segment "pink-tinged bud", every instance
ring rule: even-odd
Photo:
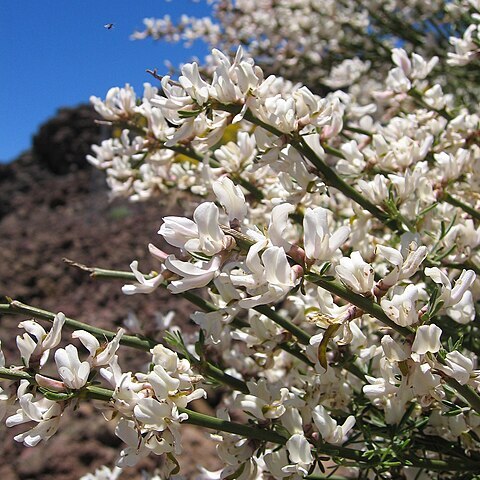
[[[49,378],[39,374],[35,374],[35,379],[38,385],[47,389],[59,392],[65,392],[66,390],[65,384],[61,381],[55,379]]]
[[[297,245],[292,245],[290,249],[288,250],[287,254],[296,262],[300,264],[306,263],[305,262],[305,250]]]
[[[304,273],[303,267],[299,265],[296,265],[292,266],[292,269],[294,280],[295,281],[299,278],[303,277]]]
[[[163,263],[168,256],[168,254],[161,250],[153,244],[149,244],[148,247],[150,254]]]

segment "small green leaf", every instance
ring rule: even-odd
[[[75,392],[62,393],[64,392],[55,392],[47,389],[41,388],[39,388],[39,390],[44,396],[46,398],[49,400],[56,401],[65,401],[70,399],[76,396]]]
[[[203,110],[201,109],[197,109],[199,110],[179,110],[178,113],[181,118],[190,118],[198,116],[198,114],[202,112]]]

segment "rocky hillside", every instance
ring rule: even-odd
[[[94,122],[95,114],[87,105],[72,109],[61,109],[56,116],[41,127],[34,140],[32,149],[10,164],[0,166],[0,294],[55,312],[62,311],[70,317],[115,330],[130,313],[135,313],[151,335],[155,335],[155,314],[173,309],[177,311],[176,322],[188,330],[190,307],[161,291],[149,296],[124,296],[120,290],[122,283],[89,279],[87,274],[69,266],[62,261],[64,257],[93,266],[126,270],[131,260],[138,259],[142,270],[146,272],[155,267],[147,252],[147,244],[151,242],[164,247],[156,233],[164,215],[180,213],[183,207],[171,203],[165,207],[156,202],[136,204],[124,202],[110,202],[103,175],[88,165],[84,158],[92,143],[99,143],[106,132]],[[5,480],[33,479],[40,480],[54,479],[59,480],[74,479],[102,464],[113,464],[119,442],[106,427],[98,412],[89,416],[93,407],[85,405],[77,414],[73,422],[66,418],[61,433],[52,438],[49,443],[30,449],[15,445],[12,438],[15,433],[2,427],[0,431],[0,479]],[[185,441],[187,468],[193,469],[192,457],[201,458],[205,466],[216,467],[208,451],[212,448],[199,431],[191,429]],[[17,325],[22,317],[2,316],[0,320],[2,342],[8,364],[19,362],[14,339],[19,332]],[[120,478],[141,478],[136,469]],[[143,467],[155,463],[149,460]]]

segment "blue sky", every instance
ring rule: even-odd
[[[190,0],[70,0],[0,0],[0,163],[14,159],[20,152],[29,148],[32,136],[43,122],[53,115],[59,107],[76,105],[88,101],[90,95],[104,97],[109,88],[130,83],[140,92],[145,81],[155,81],[144,70],[158,68],[159,72],[166,71],[165,60],[169,60],[175,65],[187,61],[194,55],[202,57],[207,53],[205,45],[199,43],[188,49],[174,45],[147,40],[133,41],[128,38],[135,29],[141,29],[143,17],[159,17],[168,14],[177,19],[182,13],[198,16],[209,15],[210,8],[205,1],[197,2]],[[109,31],[103,27],[107,23],[114,23],[115,27]]]

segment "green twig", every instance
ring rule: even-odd
[[[352,292],[342,285],[336,282],[324,279],[314,274],[307,274],[304,278],[351,303],[382,322],[405,337],[412,336],[414,332],[408,327],[403,327],[398,325],[387,317],[380,306],[376,304],[370,299],[361,296]],[[480,414],[480,396],[471,388],[467,385],[462,385],[453,378],[445,376],[445,382],[465,398],[473,410]]]
[[[260,313],[266,316],[283,328],[291,333],[304,344],[308,344],[310,339],[310,335],[297,326],[282,317],[277,313],[268,307],[262,306],[255,309]],[[66,262],[90,273],[91,277],[110,279],[120,279],[136,281],[134,274],[126,271],[119,271],[102,269],[94,267],[88,267],[69,260]],[[218,310],[216,306],[193,293],[188,291],[178,294],[203,310],[208,312],[212,312]],[[308,365],[313,365],[303,353],[286,343],[279,344],[280,348],[296,357]],[[225,232],[232,235],[235,234],[236,240],[240,233],[227,227],[222,227]],[[236,320],[231,324],[239,328],[243,328],[249,326],[249,324],[241,325]],[[246,236],[243,241],[253,243]],[[163,288],[167,288],[167,282],[162,283]]]
[[[461,209],[465,212],[467,213],[477,220],[480,221],[480,211],[479,211],[459,200],[451,196],[450,194],[445,192],[442,196],[442,200],[443,200],[448,203]]]
[[[234,389],[245,393],[249,392],[248,388],[244,382],[224,372],[213,364],[202,362],[192,356],[191,359],[202,371],[206,376],[214,379],[220,383],[227,385]],[[12,301],[8,304],[0,304],[0,314],[21,314],[48,321],[52,323],[55,316],[54,313],[24,304],[18,301]],[[74,330],[78,329],[87,331],[102,341],[111,340],[115,337],[116,333],[111,331],[99,328],[67,317],[65,323],[70,328]],[[156,346],[159,342],[148,338],[129,335],[124,335],[120,342],[123,345],[147,352]],[[114,278],[121,278],[117,276]]]
[[[255,307],[253,309],[269,318],[275,323],[291,333],[302,343],[308,345],[310,341],[311,336],[306,332],[302,329],[288,320],[284,318],[272,309],[266,305],[263,305]]]
[[[325,279],[312,273],[310,273],[305,275],[305,279],[344,299],[377,319],[385,325],[395,330],[403,336],[408,336],[414,333],[410,328],[399,326],[388,317],[384,312],[382,308],[371,299],[360,295],[353,292],[341,284],[335,281]]]
[[[301,153],[318,169],[325,183],[329,186],[337,189],[360,206],[369,212],[387,226],[400,232],[404,231],[403,227],[394,219],[389,218],[389,216],[343,180],[343,179],[322,160],[317,155],[308,145],[303,139],[290,138],[291,145]],[[250,110],[246,110],[244,119],[270,132],[279,137],[286,136],[281,131],[255,117]],[[241,107],[236,105],[214,105],[214,108],[225,110],[233,114],[239,113]],[[331,153],[343,157],[343,153],[331,147],[325,146],[327,153]]]
[[[286,445],[288,438],[274,431],[228,421],[196,412],[186,408],[178,408],[180,413],[186,413],[189,417],[183,423],[199,426],[205,428],[234,434],[248,438],[280,445]],[[450,465],[449,461],[429,459],[416,459],[411,462],[413,467],[426,468],[432,470],[467,471],[476,471],[480,468],[478,462],[455,459],[455,463]],[[323,443],[317,450],[317,455],[325,454],[332,457],[338,457],[368,464],[372,461],[363,451]],[[88,385],[78,391],[78,396],[108,402],[112,399],[113,391],[102,387]],[[36,384],[35,377],[26,372],[5,368],[0,368],[0,378],[12,380],[28,380],[31,384]],[[320,477],[317,476],[306,476],[312,480]]]
[[[0,304],[0,313],[11,314],[21,314],[48,321],[52,323],[55,317],[55,313],[28,305],[15,300],[7,304]],[[66,317],[65,323],[71,330],[83,330],[87,331],[93,335],[98,339],[102,341],[111,340],[115,337],[116,333],[111,331],[90,325],[68,317]],[[130,335],[124,335],[121,340],[120,344],[145,351],[149,351],[159,343],[153,340]]]

